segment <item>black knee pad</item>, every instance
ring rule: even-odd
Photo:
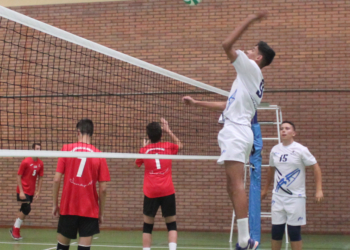
[[[60,249],[65,250],[69,250],[69,247],[71,246],[67,245],[63,245],[59,242],[58,241],[57,248],[58,249],[62,250]]]
[[[76,250],[90,250],[91,248],[91,246],[84,246],[78,245],[78,249]]]
[[[24,215],[28,215],[30,212],[31,211],[31,207],[30,203],[22,203],[20,210],[20,213],[21,211]]]
[[[301,226],[292,226],[288,225],[288,234],[290,238],[290,241],[300,241],[302,240],[301,235]]]
[[[144,223],[143,228],[143,233],[147,233],[152,234],[154,224],[152,224]]]
[[[173,231],[171,230],[176,231],[177,231],[177,225],[175,220],[174,222],[166,223],[166,224],[168,231]]]
[[[283,238],[283,236],[285,232],[285,224],[280,224],[282,225],[272,225],[272,240],[281,241]]]

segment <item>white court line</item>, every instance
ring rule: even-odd
[[[57,248],[57,246],[54,247],[45,249],[43,250],[49,250]]]
[[[222,248],[210,247],[181,247],[177,246],[177,249],[191,249],[212,250],[233,250],[233,248],[227,247]],[[91,245],[91,247],[98,247],[115,248],[142,248],[142,246],[127,246],[109,245]],[[150,248],[165,249],[169,249],[169,247],[167,246],[162,247],[160,246],[153,246]],[[271,250],[269,249],[259,248],[259,250]]]
[[[191,249],[214,250],[229,250],[233,248],[227,247],[222,248],[208,247],[179,247],[178,245],[177,249]],[[142,246],[130,246],[112,245],[96,245],[94,244],[90,246],[93,247],[97,247],[116,248],[138,248],[138,249]],[[0,242],[0,244],[13,244],[32,245],[55,245],[56,247],[56,244],[48,243],[47,244],[43,243],[29,243],[11,242]],[[152,248],[163,249],[168,249],[168,246],[161,247],[159,246],[152,246]],[[270,249],[258,248],[261,250],[268,250]],[[53,248],[49,248],[47,249],[44,250],[53,249],[55,248]],[[77,243],[75,242],[74,242],[75,244]],[[73,245],[73,244],[74,243],[70,244]]]
[[[48,243],[30,243],[14,242],[0,242],[0,244],[12,244],[27,245],[47,245],[45,246],[56,245],[57,247],[57,242],[56,244]]]

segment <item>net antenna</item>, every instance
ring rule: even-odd
[[[76,123],[83,118],[89,118],[94,122],[95,128],[92,144],[101,150],[99,157],[108,158],[139,158],[138,152],[146,135],[145,128],[149,122],[159,121],[162,116],[168,121],[172,130],[184,144],[185,148],[180,156],[171,156],[159,155],[158,159],[207,159],[214,160],[218,158],[219,151],[216,141],[217,134],[221,127],[216,121],[220,114],[186,106],[181,101],[182,96],[189,95],[197,99],[214,100],[226,100],[229,93],[225,91],[148,63],[67,32],[16,12],[0,6],[0,70],[1,92],[0,96],[1,108],[1,145],[0,156],[9,157],[91,157],[91,153],[77,152],[59,152],[63,144],[76,142]],[[43,151],[28,150],[33,142],[41,142]],[[155,157],[143,155],[145,159]]]

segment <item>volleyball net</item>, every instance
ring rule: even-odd
[[[207,159],[215,159],[219,152],[216,140],[217,134],[221,127],[217,122],[219,113],[183,105],[182,96],[189,95],[196,99],[219,101],[226,100],[227,92],[153,65],[124,54],[0,6],[0,70],[1,92],[0,96],[1,134],[0,144],[2,156],[22,156],[21,150],[31,149],[32,142],[41,142],[43,150],[50,151],[50,157],[62,156],[62,152],[58,153],[63,144],[77,142],[75,125],[81,118],[89,118],[94,122],[95,128],[92,143],[104,153],[120,153],[127,157],[127,153],[138,153],[142,140],[146,135],[146,127],[148,123],[165,118],[173,132],[186,146],[180,153],[184,156],[214,156]],[[44,152],[35,152],[35,156],[43,156]],[[171,140],[165,136],[164,140]],[[107,158],[113,156],[105,154]]]

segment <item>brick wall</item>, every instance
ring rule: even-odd
[[[347,111],[349,90],[348,77],[350,32],[347,28],[350,22],[349,1],[267,1],[255,0],[244,3],[233,1],[207,0],[195,7],[190,7],[179,1],[138,0],[134,1],[63,5],[16,7],[14,10],[124,53],[228,91],[235,76],[234,68],[229,64],[221,47],[221,42],[246,15],[262,8],[270,11],[269,19],[251,26],[237,43],[237,48],[248,49],[260,40],[267,41],[277,52],[275,60],[271,66],[263,70],[266,84],[266,91],[263,101],[281,106],[284,118],[295,122],[297,129],[297,141],[308,147],[318,160],[323,172],[323,184],[325,201],[321,206],[313,203],[314,186],[312,170],[307,170],[307,214],[308,224],[302,231],[317,233],[350,233],[349,194],[347,163],[349,156],[349,129],[347,125],[350,118]],[[231,208],[225,190],[225,177],[222,169],[213,162],[174,161],[174,180],[177,193],[179,230],[209,230],[228,231],[230,226]],[[131,160],[109,160],[112,178],[109,188],[105,227],[114,228],[140,229],[142,225],[142,172],[133,168]],[[3,158],[0,167],[1,202],[0,213],[0,225],[11,225],[18,206],[15,201],[15,175],[21,159]],[[56,220],[51,218],[51,183],[57,159],[44,160],[46,168],[42,195],[39,201],[33,204],[33,210],[25,225],[51,227],[56,226]],[[270,229],[270,219],[263,219],[263,231]],[[263,211],[269,211],[270,196],[263,203]],[[166,228],[162,223],[157,223],[156,228]]]

